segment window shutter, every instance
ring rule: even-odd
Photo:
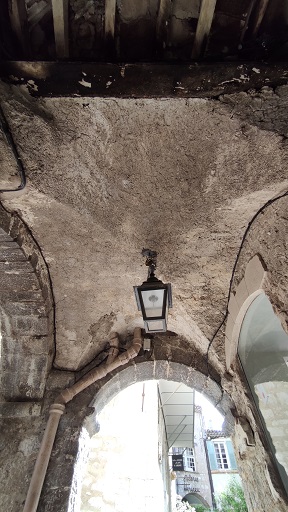
[[[212,471],[218,469],[217,462],[216,458],[214,445],[212,441],[208,440],[206,441],[208,454],[210,465],[210,467]]]
[[[231,440],[227,440],[226,443],[227,450],[230,462],[230,469],[235,470],[237,469],[237,465],[234,453],[233,446]]]

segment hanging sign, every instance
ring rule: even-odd
[[[176,455],[172,455],[172,465],[173,471],[184,471],[183,455],[182,454],[178,454]]]

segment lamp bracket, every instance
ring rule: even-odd
[[[146,257],[145,265],[149,267],[148,272],[148,279],[152,277],[152,278],[155,277],[155,272],[157,265],[157,252],[152,250],[143,248],[142,251],[142,256],[145,257]]]

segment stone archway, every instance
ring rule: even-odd
[[[149,380],[160,380],[162,379],[170,381],[181,382],[205,395],[209,400],[225,418],[225,428],[227,435],[233,431],[234,420],[230,410],[232,405],[226,392],[224,395],[219,385],[212,379],[199,371],[184,364],[170,361],[159,360],[149,361],[135,363],[120,371],[100,388],[91,402],[89,406],[94,408],[94,414],[85,418],[79,441],[79,449],[74,469],[74,473],[69,502],[69,512],[73,512],[77,510],[80,505],[80,497],[83,474],[84,467],[88,456],[88,439],[94,435],[99,429],[97,417],[106,405],[121,391],[133,384]]]
[[[187,502],[193,507],[193,505],[201,505],[207,507],[205,508],[209,508],[209,504],[204,500],[202,496],[197,493],[189,493],[185,495],[182,501],[186,501]]]
[[[230,409],[232,405],[227,394],[223,394],[220,386],[210,377],[198,370],[182,363],[165,360],[144,361],[130,366],[120,371],[105,384],[101,388],[92,401],[90,405],[95,408],[96,413],[99,414],[105,405],[118,393],[129,385],[146,380],[158,380],[163,379],[177,382],[181,382],[205,395],[225,418],[225,428],[230,434],[233,429],[234,419],[231,413]]]
[[[0,214],[0,221],[3,227],[0,228],[0,280],[1,284],[0,295],[1,362],[1,375],[2,395],[6,401],[21,402],[20,406],[25,408],[24,402],[42,399],[44,393],[47,375],[51,367],[54,352],[53,323],[54,312],[52,295],[46,266],[38,247],[31,235],[18,217],[11,216],[1,207]]]

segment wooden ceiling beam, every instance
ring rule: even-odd
[[[264,17],[269,3],[269,0],[258,0],[258,3],[255,10],[255,18],[252,31],[253,36],[256,37]]]
[[[240,48],[240,45],[242,45],[243,40],[250,23],[251,14],[252,14],[255,4],[256,0],[251,0],[248,8],[246,13],[244,14],[245,18],[246,19],[241,21],[244,23],[241,31],[238,48]]]
[[[17,36],[22,48],[23,54],[26,58],[30,56],[30,46],[29,37],[28,22],[27,11],[26,7],[25,0],[9,0],[9,12],[12,29]]]
[[[200,13],[198,21],[197,26],[192,52],[191,59],[198,59],[206,49],[208,37],[210,32],[215,10],[216,0],[202,0],[201,5]]]
[[[115,48],[114,40],[115,36],[115,29],[116,7],[116,0],[105,0],[105,37],[106,51],[109,52],[113,52]]]
[[[156,23],[156,34],[157,46],[160,52],[165,48],[167,38],[168,28],[168,21],[170,17],[171,11],[171,7],[172,5],[171,0],[159,0],[159,5],[157,18]]]
[[[114,64],[79,62],[21,62],[2,61],[0,69],[0,78],[5,83],[21,87],[26,84],[31,96],[38,97],[99,97],[137,98],[192,98],[217,98],[221,95],[237,93],[253,89],[258,90],[265,86],[274,88],[283,85],[287,85],[287,68],[286,63],[272,63],[254,62],[242,63],[236,62],[216,64],[207,63],[187,64],[128,64],[124,65]]]
[[[34,9],[30,8],[29,10],[28,8],[28,16],[29,30],[31,33],[31,31],[47,14],[51,12],[51,5],[48,3],[43,3],[41,6],[40,1],[38,4],[34,4],[38,8]],[[39,9],[38,5],[41,8]]]
[[[52,0],[52,8],[53,18],[54,32],[56,51],[57,58],[64,59],[69,57],[69,34],[68,11],[68,0]]]

